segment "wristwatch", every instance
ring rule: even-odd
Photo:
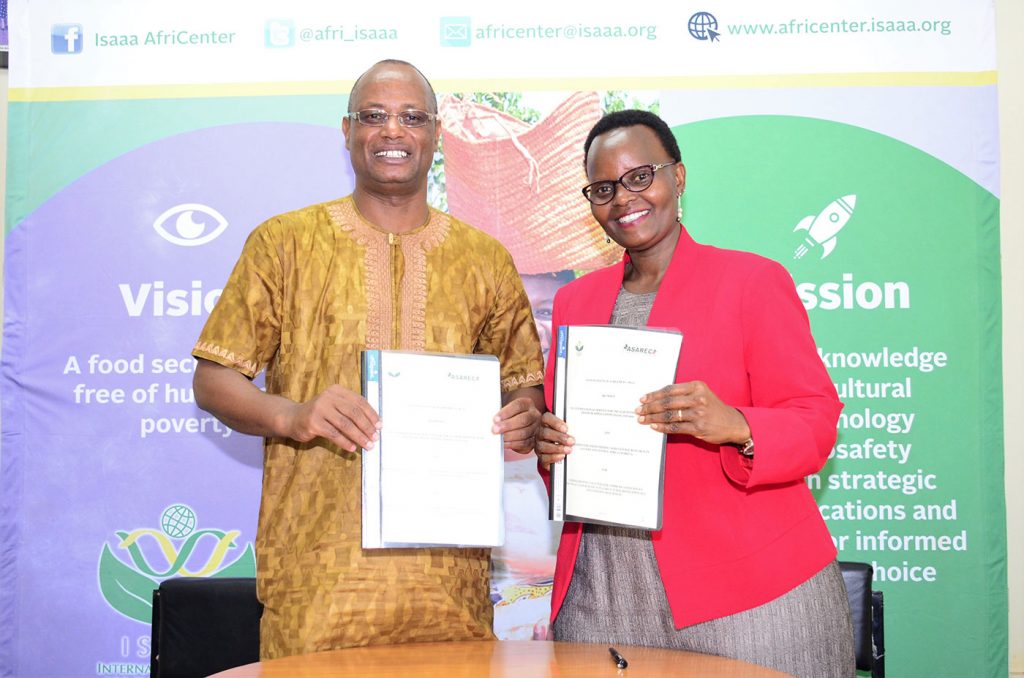
[[[754,442],[752,438],[751,438],[746,441],[738,446],[738,450],[739,454],[747,458],[754,458]]]

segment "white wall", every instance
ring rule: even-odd
[[[1020,488],[1024,480],[1024,461],[1020,453],[1024,443],[1024,429],[1018,425],[1024,412],[1024,319],[1024,230],[1024,109],[1024,45],[1018,29],[1024,24],[1024,4],[1017,0],[996,0],[998,53],[1001,172],[1001,234],[1003,287],[1003,360],[1006,499],[1008,544],[1010,669],[1013,676],[1024,676],[1024,499]]]

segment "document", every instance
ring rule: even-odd
[[[503,490],[504,474],[502,436],[491,432],[493,417],[501,407],[499,362],[494,356],[366,350],[362,355],[362,393],[378,413],[383,423],[378,444],[362,453],[362,548],[441,546],[502,546],[504,539]]]
[[[576,439],[572,454],[551,466],[550,519],[632,526],[653,530],[661,529],[662,517],[666,436],[638,422],[636,411],[641,396],[673,383],[683,338],[678,331],[614,326],[559,326],[557,339],[553,413],[567,423],[570,435]]]

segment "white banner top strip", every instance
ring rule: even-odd
[[[455,1],[440,9],[436,4],[392,2],[387,13],[374,3],[357,6],[299,0],[294,2],[254,1],[54,0],[45,3],[11,0],[11,99],[135,98],[161,92],[166,96],[347,92],[355,76],[380,58],[401,58],[417,64],[441,90],[628,88],[635,89],[879,85],[974,85],[995,83],[994,6],[990,0],[980,12],[977,0],[867,0],[856,3],[806,0],[656,3],[634,6],[625,14],[620,3],[601,2],[521,0],[512,14],[502,7]]]

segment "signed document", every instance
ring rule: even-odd
[[[554,414],[565,421],[576,442],[571,455],[551,466],[549,517],[553,519],[631,526],[654,530],[661,529],[663,500],[666,436],[638,422],[636,411],[641,396],[673,383],[683,337],[678,331],[614,326],[561,326],[558,330],[554,392]]]
[[[502,437],[491,432],[493,418],[501,406],[499,362],[494,356],[367,350],[362,353],[362,387],[364,396],[383,420],[378,443],[362,455],[362,548],[445,546],[500,546],[504,540],[503,492],[504,470]]]

